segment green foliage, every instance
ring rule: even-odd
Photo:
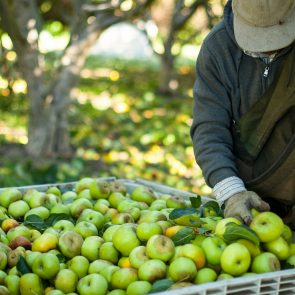
[[[70,160],[58,160],[54,162],[40,160],[37,164],[22,158],[9,160],[4,157],[0,158],[0,187],[72,181],[85,177],[115,176],[121,178],[142,178],[202,194],[207,188],[204,182],[200,169],[196,166],[189,132],[193,103],[191,92],[194,82],[194,68],[186,65],[178,68],[180,85],[176,97],[164,97],[155,92],[158,82],[158,68],[156,64],[142,61],[134,61],[130,62],[90,57],[87,62],[85,69],[81,75],[81,80],[69,110],[69,115],[71,140],[77,152],[75,157]],[[26,129],[26,112],[29,105],[18,95],[19,109],[15,108],[13,113],[8,110],[2,113],[9,127]],[[20,142],[18,137],[10,139],[4,136],[0,141],[4,142],[11,141]],[[50,64],[51,57],[47,60]]]

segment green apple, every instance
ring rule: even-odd
[[[19,285],[20,277],[17,275],[7,275],[5,278],[5,284],[9,292],[9,294],[13,295],[17,295],[20,294]]]
[[[57,196],[54,194],[47,194],[47,197],[48,199],[45,205],[47,209],[48,208],[50,210],[54,207],[60,204],[61,204],[61,199]]]
[[[30,248],[34,251],[41,252],[47,252],[52,249],[56,249],[58,242],[58,238],[57,236],[53,234],[48,232],[45,232],[37,238],[32,244],[32,248]]]
[[[94,273],[100,273],[102,270],[107,268],[108,267],[114,265],[109,261],[104,260],[100,259],[98,259],[90,263],[88,271],[89,274]]]
[[[149,188],[145,186],[140,185],[133,190],[131,194],[131,199],[132,199],[139,202],[144,202],[149,205],[151,205],[154,200],[156,200],[156,198],[155,194],[152,189]]]
[[[6,253],[1,251],[0,254],[0,270],[5,270],[7,265],[8,260],[7,255]]]
[[[7,258],[8,267],[11,268],[15,266],[18,262],[20,258],[20,256],[25,256],[25,249],[22,247],[17,247],[17,248],[13,250],[8,253]]]
[[[37,238],[41,236],[41,234],[38,230],[34,229],[30,229],[30,239],[28,239],[32,242],[34,242]]]
[[[113,216],[111,220],[112,224],[121,224],[130,223],[134,223],[134,220],[132,216],[130,215],[132,214],[126,213],[119,213],[114,216]]]
[[[0,285],[0,294],[6,295],[10,295],[9,291],[8,291],[7,287],[3,286]]]
[[[125,200],[126,200],[126,198],[123,193],[117,192],[112,192],[109,197],[108,200],[110,204],[111,207],[116,208],[117,208],[120,203]]]
[[[156,222],[162,220],[163,220],[167,221],[167,217],[165,213],[160,211],[154,210],[145,209],[141,209],[141,212],[140,217],[137,223],[139,224],[145,222]]]
[[[280,236],[276,239],[272,241],[264,243],[264,246],[267,251],[272,253],[276,255],[279,260],[286,260],[289,256],[289,246],[287,242],[284,238]]]
[[[161,234],[163,233],[162,227],[158,224],[154,222],[143,222],[138,225],[136,229],[136,233],[138,237],[141,241],[146,241],[154,235]]]
[[[54,278],[59,271],[60,269],[60,264],[58,259],[56,255],[49,253],[44,253],[38,256],[37,256],[33,262],[32,267],[33,272],[43,279],[50,279]]]
[[[65,293],[75,292],[78,282],[78,278],[77,274],[73,271],[69,269],[61,269],[57,274],[54,282],[57,289]]]
[[[51,208],[50,213],[51,214],[65,214],[69,215],[70,213],[70,207],[68,205],[62,204],[58,204],[56,205],[55,205]]]
[[[81,198],[82,199],[77,199],[73,201],[70,205],[70,212],[72,216],[72,217],[77,218],[82,214],[83,210],[88,209],[92,209],[93,206],[90,200],[89,199],[85,199]]]
[[[144,281],[148,281],[152,283],[155,281],[162,279],[166,277],[167,270],[167,266],[166,265],[162,260],[156,259],[150,259],[142,264],[139,268],[138,271],[138,275],[139,279]]]
[[[146,247],[141,245],[137,247],[132,250],[129,256],[130,263],[132,267],[137,269],[145,262],[149,260],[149,258],[146,253]]]
[[[276,271],[280,270],[280,262],[278,258],[272,253],[268,252],[264,252],[254,258],[252,262],[251,269],[252,272],[257,273],[263,273]]]
[[[96,211],[101,212],[99,213],[105,214],[110,207],[110,204],[108,200],[104,199],[99,199],[99,201],[98,199],[94,205],[93,209]]]
[[[35,189],[31,189],[27,190],[24,194],[22,199],[29,204],[31,198],[34,198],[36,194],[37,195],[42,194],[42,193]]]
[[[84,241],[81,248],[81,255],[87,258],[90,262],[95,260],[99,258],[99,250],[102,245],[104,242],[104,241],[101,237],[97,236],[88,236]]]
[[[66,191],[68,192],[64,192],[61,196],[61,198],[62,202],[67,203],[72,202],[76,199],[77,199],[78,196],[76,192],[70,191]]]
[[[283,232],[284,228],[284,224],[281,218],[276,214],[272,212],[263,212],[258,214],[258,215],[254,217],[250,225],[250,228],[254,231],[255,231],[259,238],[261,242],[269,242],[274,240],[278,238]]]
[[[218,275],[217,280],[217,281],[230,279],[235,278],[231,275],[226,273],[222,273]]]
[[[75,191],[78,195],[82,190],[86,189],[89,189],[90,185],[94,180],[94,179],[89,177],[85,177],[81,179],[77,182],[76,183],[75,187]]]
[[[122,181],[118,180],[117,180],[110,182],[110,186],[111,192],[119,192],[123,194],[124,195],[128,194],[127,193],[127,188]]]
[[[99,273],[100,274],[106,279],[109,284],[110,284],[113,273],[119,269],[120,269],[120,267],[116,265],[111,265],[102,269],[101,270]]]
[[[154,200],[151,204],[149,208],[149,210],[155,210],[159,211],[165,208],[167,208],[167,205],[165,200],[159,199],[155,199],[157,200]]]
[[[2,231],[1,229],[0,234],[0,235],[4,235],[5,237],[5,233],[6,233],[11,229],[15,227],[19,226],[19,222],[13,218],[6,218],[5,220],[4,218],[1,224]]]
[[[92,195],[91,197],[90,191],[89,189],[85,189],[80,192],[79,193],[77,198],[83,198],[87,199],[92,200]]]
[[[195,277],[194,282],[196,284],[200,284],[212,282],[216,281],[217,277],[217,275],[216,271],[210,268],[206,267],[199,270],[198,271]]]
[[[104,225],[106,221],[104,215],[92,209],[85,209],[82,213],[77,221],[78,223],[81,221],[86,221],[91,223],[95,225],[98,231],[99,230],[104,226]]]
[[[11,229],[7,232],[6,236],[9,242],[16,238],[16,237],[21,236],[25,237],[29,239],[30,237],[30,229],[23,225],[20,225]]]
[[[75,226],[72,221],[66,220],[61,220],[57,221],[53,226],[53,230],[54,228],[59,234],[65,231],[71,230],[72,231],[74,230]]]
[[[185,201],[183,197],[176,196],[172,196],[166,200],[166,204],[168,208],[185,208],[186,206],[186,205]]]
[[[160,225],[162,229],[162,233],[166,233],[165,232],[167,229],[168,228],[172,226],[174,224],[169,220],[159,220],[161,221],[156,221],[156,223]]]
[[[107,199],[109,196],[111,192],[110,182],[103,180],[93,180],[95,181],[91,182],[89,187],[91,196],[94,199]]]
[[[42,295],[44,294],[44,290],[43,285],[41,279],[37,274],[33,273],[27,273],[23,275],[22,275],[20,279],[19,285],[20,287],[21,295],[33,295],[31,294],[38,295]]]
[[[54,289],[53,290],[49,290],[48,293],[46,289],[46,295],[64,295],[65,293],[60,290]]]
[[[61,197],[61,192],[59,188],[55,186],[51,186],[53,187],[49,187],[46,192],[46,194],[54,194],[59,197]]]
[[[284,224],[282,235],[281,235],[289,244],[292,243],[293,234],[291,229],[288,225]]]
[[[87,258],[81,255],[79,255],[74,257],[70,260],[69,260],[67,264],[68,268],[69,269],[75,272],[79,279],[87,275],[89,267],[89,263],[90,264]]]
[[[294,267],[292,268],[295,268],[295,255],[292,255],[288,257],[286,261],[287,263],[288,264]]]
[[[98,235],[98,231],[95,225],[92,223],[85,221],[81,221],[77,223],[76,224],[74,230],[75,231],[81,235],[84,239],[91,236],[96,236]]]
[[[19,219],[25,216],[25,215],[30,209],[29,205],[24,201],[23,200],[19,200],[10,204],[8,208],[8,212],[11,217],[17,219]]]
[[[149,294],[152,288],[152,284],[146,281],[136,281],[134,282],[130,283],[127,288],[126,293],[127,291],[127,295],[140,295]]]
[[[122,289],[126,290],[129,285],[133,282],[137,281],[138,279],[137,270],[132,268],[120,268],[113,273],[111,279],[111,285],[113,289]]]
[[[107,222],[110,222],[114,216],[118,214],[119,213],[117,209],[113,208],[109,208],[105,214],[104,216]]]
[[[229,217],[222,219],[219,221],[217,223],[215,227],[215,235],[222,237],[226,229],[226,225],[229,223],[234,223],[240,225],[241,223],[242,222],[238,219],[234,217]]]
[[[192,281],[195,277],[197,273],[197,268],[193,260],[189,258],[183,257],[179,257],[170,263],[170,264],[168,268],[168,275],[174,282],[183,281]]]
[[[255,257],[261,253],[261,250],[259,246],[254,244],[254,243],[246,239],[240,239],[236,241],[236,242],[241,244],[245,246],[248,250],[252,258]]]
[[[80,255],[81,251],[81,248],[84,241],[81,235],[73,231],[64,231],[60,236],[58,242],[58,246],[60,250],[63,255],[69,258],[73,258],[75,256]]]
[[[99,255],[100,259],[106,260],[111,262],[115,264],[118,262],[120,253],[118,251],[114,246],[112,242],[104,242],[99,249]]]
[[[246,246],[243,245],[235,242],[227,246],[224,250],[221,256],[221,267],[223,271],[233,276],[239,276],[245,273],[249,269],[251,262],[251,256]]]
[[[50,211],[46,208],[42,206],[34,208],[31,209],[25,214],[24,219],[28,218],[28,216],[32,215],[36,215],[40,217],[40,218],[44,220],[48,218],[50,214]]]
[[[157,259],[161,260],[165,262],[169,261],[173,256],[175,251],[175,247],[173,242],[170,238],[163,235],[154,235],[147,241],[146,248],[146,252],[148,256],[149,257],[153,259]]]
[[[35,194],[34,193],[34,197],[30,198],[29,203],[30,208],[33,208],[45,206],[45,208],[48,202],[49,202],[49,198],[48,197],[45,193],[40,192]]]
[[[199,246],[192,244],[189,243],[181,246],[180,245],[178,256],[180,257],[184,257],[189,258],[194,261],[195,264],[198,270],[204,267],[206,263],[206,257],[204,251],[201,246]]]
[[[80,295],[103,295],[107,294],[108,287],[108,283],[107,281],[102,275],[98,274],[90,274],[80,279],[77,286],[77,289]]]
[[[0,285],[4,285],[4,281],[6,276],[7,276],[7,273],[5,271],[1,270],[0,271]]]
[[[113,237],[112,241],[116,249],[124,256],[129,256],[130,252],[136,247],[140,245],[140,242],[136,234],[136,230],[132,227],[127,224],[119,226],[121,227],[117,229],[113,235]]]
[[[18,189],[14,188],[6,188],[8,189],[4,189],[0,194],[0,206],[5,207],[3,208],[8,208],[10,204],[19,200],[22,199],[22,194]]]
[[[210,237],[211,236],[207,237],[202,241],[201,246],[205,253],[206,259],[206,261],[210,264],[215,265],[219,265],[222,253],[223,252],[227,245],[226,244],[222,238],[218,236],[214,236]]]
[[[108,227],[104,232],[102,238],[103,236],[104,241],[109,242],[111,242],[113,240],[113,236],[116,231],[120,228],[120,225],[112,225]]]
[[[120,213],[127,212],[131,209],[135,207],[137,207],[138,202],[135,201],[130,199],[125,198],[125,199],[118,203],[117,208],[117,209]]]
[[[107,293],[107,295],[126,295],[127,294],[126,290],[119,289],[115,289]]]
[[[39,252],[31,251],[28,251],[27,253],[26,251],[25,259],[29,267],[32,268],[33,263],[36,258],[43,253]]]

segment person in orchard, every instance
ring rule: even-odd
[[[224,217],[237,217],[248,225],[252,219],[251,209],[255,208],[259,211],[273,211],[282,217],[285,223],[295,229],[295,32],[295,0],[229,0],[225,6],[223,20],[215,26],[203,42],[196,64],[196,81],[194,87],[194,98],[193,121],[191,128],[191,134],[196,160],[201,168],[207,184],[213,188],[213,193],[219,203],[224,205]]]

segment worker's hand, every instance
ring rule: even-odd
[[[224,216],[227,217],[235,217],[239,219],[245,223],[249,225],[252,220],[252,218],[251,209],[253,208],[257,209],[259,211],[266,211],[270,210],[270,208],[269,204],[262,200],[255,192],[251,191],[245,191],[243,192],[237,193],[235,194],[227,200],[226,199],[225,205]]]

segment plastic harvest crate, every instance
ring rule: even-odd
[[[261,274],[218,281],[210,283],[195,285],[178,289],[155,293],[153,294],[162,295],[223,295],[227,294],[236,295],[252,295],[256,294],[267,295],[295,295],[295,269],[289,269],[274,272]],[[121,180],[126,186],[128,191],[131,192],[136,187],[140,185],[145,185],[151,188],[158,194],[173,194],[187,198],[197,195],[191,193],[182,191],[171,187],[140,179],[134,180],[122,179],[118,179],[114,177],[109,177],[107,178],[100,178],[108,181]],[[70,182],[68,183],[61,183],[37,185],[29,186],[17,187],[20,191],[24,192],[30,189],[36,189],[40,191],[44,191],[53,186],[57,186],[62,192],[74,189],[76,182]],[[202,203],[212,199],[207,197],[202,197]],[[5,188],[0,188],[0,192]]]

